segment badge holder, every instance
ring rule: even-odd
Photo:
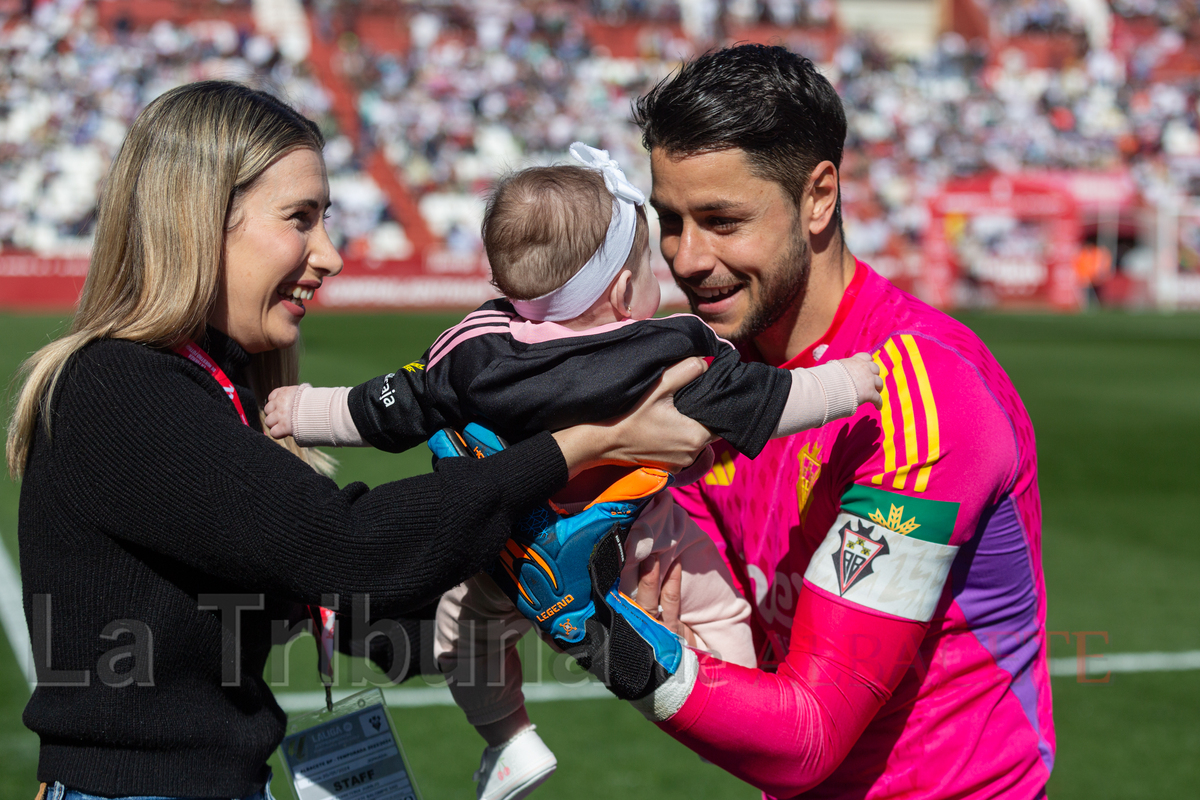
[[[421,796],[412,778],[409,765],[380,689],[374,688],[356,694],[332,704],[331,708],[305,714],[289,719],[286,735],[280,747],[283,765],[298,800],[421,800]]]

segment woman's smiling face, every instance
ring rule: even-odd
[[[299,324],[305,313],[304,301],[310,298],[326,277],[338,274],[343,264],[324,227],[324,216],[329,204],[329,187],[322,155],[308,148],[293,150],[276,160],[235,203],[224,244],[224,265],[217,297],[208,321],[252,354],[289,347],[298,340]]]

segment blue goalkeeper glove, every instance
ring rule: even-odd
[[[563,516],[547,504],[532,511],[505,546],[489,574],[518,608],[541,632],[603,682],[621,699],[639,699],[651,693],[678,670],[684,652],[679,638],[618,590],[628,533],[636,517],[653,496],[667,487],[672,479],[666,471],[640,467],[617,480],[579,514]],[[472,456],[482,458],[504,449],[504,442],[492,432],[473,422],[462,431],[442,430],[428,442],[437,457]]]
[[[618,590],[620,574],[624,564],[625,543],[632,523],[650,498],[669,484],[666,472],[644,468],[624,477],[581,513],[564,517],[546,506],[535,510],[507,543],[490,575],[518,608],[545,635],[624,700],[645,697],[677,671],[684,652],[679,638]]]

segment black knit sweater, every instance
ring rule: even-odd
[[[25,710],[24,722],[41,737],[38,779],[105,796],[240,797],[263,787],[267,759],[282,738],[286,719],[263,679],[272,620],[292,619],[297,603],[320,603],[322,594],[337,593],[345,610],[353,595],[369,594],[371,617],[392,616],[422,606],[494,559],[516,519],[566,484],[567,468],[555,441],[545,433],[486,460],[444,459],[434,473],[369,489],[359,482],[341,489],[242,421],[213,376],[179,355],[124,341],[104,340],[90,345],[71,358],[54,395],[50,437],[40,419],[21,489],[19,532],[25,608],[34,645],[39,685]],[[256,402],[240,377],[249,357],[234,342],[212,330],[203,346],[232,379],[251,418]],[[240,650],[223,662],[223,636],[231,644],[234,616],[212,607],[223,602],[262,607],[240,612]],[[144,655],[152,637],[152,664]]]

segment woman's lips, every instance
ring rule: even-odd
[[[290,313],[298,317],[303,317],[306,312],[304,301],[312,299],[315,293],[315,287],[302,286],[298,284],[289,284],[278,288],[277,293],[281,298],[281,305]]]

